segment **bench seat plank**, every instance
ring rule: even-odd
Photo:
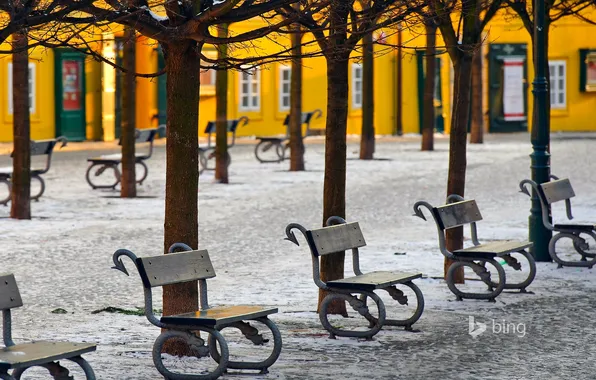
[[[223,306],[210,308],[205,310],[175,315],[161,317],[161,322],[167,324],[182,326],[210,326],[221,325],[245,320],[249,320],[267,316],[278,312],[278,308],[271,308],[255,305],[240,305],[236,306]]]
[[[398,283],[403,283],[422,277],[422,273],[393,272],[385,271],[376,271],[361,275],[347,278],[329,281],[326,283],[329,287],[345,289],[352,289],[369,290],[382,289]]]
[[[116,154],[103,155],[98,157],[88,158],[87,162],[95,162],[102,163],[100,162],[113,163],[118,163],[122,161],[122,154],[118,153],[114,153]],[[135,156],[138,159],[146,159],[148,158],[146,154],[142,153],[136,153]]]
[[[454,254],[462,256],[469,253],[472,257],[475,254],[488,254],[503,255],[509,253],[515,252],[531,247],[534,243],[527,241],[521,241],[510,240],[506,241],[497,241],[479,245],[455,251]]]
[[[256,137],[257,140],[259,140],[267,142],[267,141],[274,142],[281,142],[287,140],[287,138],[268,137]]]
[[[51,362],[62,359],[75,357],[96,350],[96,345],[84,343],[55,342],[43,341],[39,341],[30,343],[20,344],[0,349],[0,369],[22,368]]]
[[[576,230],[585,231],[591,231],[596,230],[596,225],[590,224],[555,224],[554,227],[555,231],[578,231]]]

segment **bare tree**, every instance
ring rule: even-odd
[[[216,181],[226,184],[229,183],[228,170],[229,159],[228,146],[227,116],[228,98],[228,70],[224,68],[216,71],[216,142],[215,155],[216,159],[215,176]],[[228,48],[226,44],[221,44],[217,46],[219,59],[225,61],[228,55]],[[228,26],[223,24],[218,27],[218,36],[223,39],[227,38],[228,34]]]
[[[483,104],[483,94],[482,71],[482,49],[478,48],[473,58],[472,67],[472,81],[471,114],[470,143],[477,144],[483,144],[484,127]]]
[[[437,27],[434,14],[423,14],[426,36],[425,65],[426,76],[424,83],[423,106],[423,117],[421,151],[434,151],[435,108],[434,105],[434,98],[436,82],[436,39]]]
[[[305,171],[304,151],[305,151],[302,133],[302,82],[303,78],[302,73],[302,43],[303,33],[300,24],[294,23],[291,29],[291,37],[292,59],[291,63],[290,106],[290,117],[289,122],[290,140],[289,144],[290,148],[290,171]],[[296,3],[293,7],[299,11],[300,3]]]
[[[373,32],[371,31],[364,35],[362,39],[362,123],[360,149],[360,154],[359,158],[365,160],[370,160],[374,158],[375,144],[374,111],[375,111],[374,102],[374,41]],[[368,2],[364,2],[365,7],[369,6]]]
[[[122,120],[121,141],[122,165],[121,198],[133,198],[137,196],[136,185],[136,174],[135,169],[136,159],[135,155],[136,123],[136,78],[135,74],[136,38],[136,32],[132,27],[126,26],[124,36],[123,59],[123,67],[127,70],[124,74],[124,81],[122,99]]]

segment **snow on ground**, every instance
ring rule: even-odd
[[[594,271],[580,268],[557,269],[555,264],[539,263],[537,278],[529,288],[534,294],[503,293],[495,303],[469,300],[457,303],[441,277],[443,257],[439,254],[434,223],[412,216],[412,205],[421,198],[437,205],[444,199],[448,162],[447,140],[437,141],[435,152],[419,152],[419,142],[378,142],[375,161],[357,161],[357,142],[348,145],[347,219],[359,221],[368,245],[361,253],[361,269],[420,271],[425,277],[415,281],[424,293],[426,308],[416,327],[423,331],[412,334],[396,327],[386,327],[371,341],[343,338],[329,340],[316,315],[317,289],[313,282],[309,252],[302,239],[300,248],[284,240],[284,226],[295,221],[311,229],[322,224],[324,149],[320,139],[306,146],[307,172],[287,173],[287,164],[258,164],[252,153],[253,145],[241,144],[232,149],[231,185],[214,184],[210,171],[201,176],[199,197],[200,247],[208,249],[218,276],[209,282],[211,304],[261,304],[279,307],[280,313],[271,317],[279,324],[285,344],[280,358],[267,375],[249,377],[256,379],[592,379],[594,375],[590,364],[596,344],[591,316],[596,312]],[[110,269],[113,251],[126,247],[141,257],[163,253],[165,149],[159,145],[149,164],[150,172],[146,183],[139,188],[140,199],[117,199],[118,192],[91,190],[84,180],[87,156],[102,152],[56,152],[47,180],[47,190],[41,201],[32,204],[33,221],[8,220],[9,208],[0,208],[2,271],[15,273],[26,306],[14,312],[14,339],[19,342],[41,339],[61,339],[98,343],[97,352],[86,355],[100,379],[161,379],[151,360],[151,347],[159,331],[142,317],[92,312],[106,307],[134,308],[143,306],[141,281],[128,260],[131,277]],[[530,199],[517,191],[519,180],[529,177],[529,135],[490,136],[486,144],[469,147],[466,196],[477,200],[484,218],[479,224],[480,239],[526,239]],[[573,200],[575,221],[596,221],[596,201],[593,196],[593,137],[552,136],[552,173],[570,179],[577,195]],[[469,316],[488,325],[488,331],[475,339],[468,334]],[[191,360],[170,359],[175,368],[192,368]],[[404,311],[384,297],[389,313]],[[231,344],[232,349],[249,354],[253,347]],[[31,371],[25,378],[42,379],[43,371]],[[246,379],[234,370],[224,378]],[[157,291],[155,308],[161,308],[161,292]],[[0,167],[10,163],[7,157],[0,157]],[[563,218],[562,208],[555,208],[555,217]],[[498,333],[502,325],[516,328]],[[68,314],[50,313],[60,307]]]

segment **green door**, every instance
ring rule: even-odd
[[[122,93],[124,77],[123,72],[120,70],[116,69],[115,74],[115,108],[114,112],[115,130],[115,138],[118,139],[121,137],[122,120]],[[122,67],[123,61],[123,51],[124,39],[121,37],[116,37],[114,46],[115,50],[115,62],[117,66]]]
[[[157,95],[158,114],[157,115],[159,125],[165,125],[167,119],[166,115],[167,95],[166,85],[167,81],[167,74],[162,74],[157,79],[158,90]],[[158,50],[158,71],[165,69],[165,62],[163,54],[161,47]]]
[[[490,133],[501,132],[515,132],[528,130],[527,82],[527,44],[489,44],[489,129]]]
[[[55,86],[56,130],[57,136],[65,136],[71,141],[84,141],[86,137],[85,94],[85,54],[67,49],[55,49]]]
[[[441,91],[441,57],[435,57],[436,61],[436,69],[434,74],[435,78],[434,107],[435,131],[442,133],[444,132],[444,126],[443,107]],[[417,50],[416,53],[418,73],[417,79],[418,85],[418,99],[419,121],[419,132],[422,133],[424,114],[423,109],[424,87],[424,82],[426,77],[425,66],[425,51],[421,50]]]

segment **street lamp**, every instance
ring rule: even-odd
[[[532,152],[531,156],[531,176],[533,181],[539,184],[550,181],[550,155],[548,151],[549,143],[549,133],[547,108],[548,94],[548,82],[546,76],[546,71],[548,60],[545,49],[545,35],[546,11],[545,0],[534,0],[534,38],[533,42],[534,62],[534,78],[532,91],[534,96],[534,121],[531,133]],[[537,261],[551,261],[548,249],[549,242],[553,233],[544,227],[541,217],[541,204],[537,194],[533,189],[531,213],[529,219],[529,238],[534,244],[531,251]]]

